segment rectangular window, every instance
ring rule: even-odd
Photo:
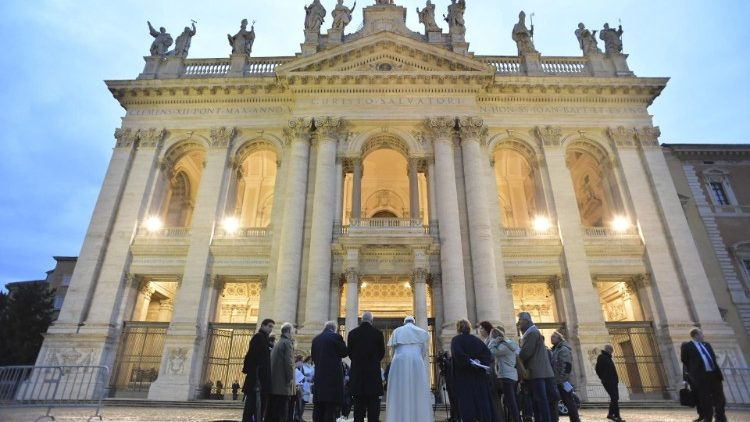
[[[750,259],[745,259],[741,262],[743,262],[744,269],[748,280],[750,280]]]
[[[56,296],[54,299],[54,305],[53,305],[55,310],[60,310],[63,304],[64,300],[64,296]]]
[[[63,275],[61,286],[69,286],[71,281],[72,275],[70,274]]]
[[[709,184],[714,198],[717,205],[729,205],[730,203],[726,194],[723,184],[720,182],[710,182]]]

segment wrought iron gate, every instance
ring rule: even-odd
[[[234,381],[238,381],[241,385],[244,381],[242,370],[245,355],[247,352],[250,340],[256,329],[256,324],[244,324],[210,323],[208,329],[206,353],[203,366],[201,386],[212,383],[215,392],[217,381],[221,381],[224,389],[218,393],[223,394],[231,390],[231,386]]]
[[[120,343],[110,384],[110,392],[112,396],[125,393],[137,393],[133,396],[143,396],[142,392],[147,393],[151,383],[157,379],[160,367],[166,334],[169,323],[157,322],[144,322],[124,321]]]
[[[651,322],[645,321],[643,322],[607,322],[606,325],[609,332],[610,341],[614,349],[613,358],[619,376],[622,382],[626,384],[632,396],[654,396],[662,398],[666,392],[666,376],[660,350],[656,341],[653,327]]]

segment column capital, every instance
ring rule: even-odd
[[[635,130],[630,128],[626,128],[622,126],[618,126],[617,128],[613,128],[609,127],[605,131],[607,135],[611,140],[617,148],[632,148],[636,147],[635,134]]]
[[[210,129],[210,147],[217,149],[229,148],[233,139],[237,133],[237,129],[234,127],[216,127]]]
[[[138,148],[154,148],[161,147],[163,141],[167,133],[165,129],[150,128],[148,129],[138,129],[136,136],[138,139]]]
[[[348,134],[346,130],[348,125],[345,119],[338,117],[325,116],[323,117],[315,117],[313,120],[314,131],[313,142],[317,143],[324,142],[337,142],[345,140]]]
[[[560,127],[547,126],[545,127],[538,126],[533,129],[534,134],[537,138],[541,146],[560,146],[562,137],[562,131]]]
[[[462,117],[458,119],[458,128],[462,144],[463,142],[476,142],[480,144],[485,144],[488,133],[488,130],[481,118],[475,117]]]
[[[443,116],[441,117],[428,118],[424,123],[424,133],[434,142],[447,142],[452,143],[456,123],[455,118]]]
[[[129,148],[135,145],[138,138],[137,136],[137,132],[129,128],[116,128],[114,134],[116,141],[116,148]]]
[[[633,277],[633,282],[636,288],[641,288],[649,287],[653,284],[652,283],[651,275],[647,273],[641,273],[643,274],[638,274]]]
[[[312,119],[297,118],[299,119],[289,121],[288,127],[284,128],[283,133],[285,140],[285,145],[289,145],[296,142],[309,142],[311,137],[313,125]]]
[[[259,280],[261,285],[263,288],[267,287],[268,282],[268,278],[269,278],[268,274],[263,275],[259,276]]]
[[[659,143],[658,139],[661,135],[660,129],[658,126],[654,127],[650,126],[647,126],[640,129],[636,129],[635,132],[636,138],[640,143],[642,147],[659,147]]]
[[[410,283],[414,284],[415,283],[427,283],[430,275],[427,269],[421,268],[415,268],[412,272],[411,276]]]

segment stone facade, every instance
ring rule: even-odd
[[[298,348],[304,351],[327,319],[341,318],[350,330],[366,302],[377,318],[414,313],[420,326],[432,326],[436,348],[447,347],[458,319],[485,320],[511,328],[518,310],[530,311],[546,331],[564,330],[576,351],[576,386],[589,401],[607,398],[592,368],[600,346],[613,342],[618,355],[645,361],[621,367],[631,397],[672,397],[682,380],[678,353],[690,327],[700,324],[720,354],[745,362],[732,329],[722,318],[664,159],[648,108],[665,87],[667,78],[634,77],[621,53],[556,58],[534,54],[508,57],[472,55],[462,33],[417,33],[404,26],[405,8],[388,3],[365,7],[363,28],[342,37],[307,33],[298,56],[266,58],[235,54],[229,59],[146,58],[145,71],[135,80],[107,81],[110,91],[126,111],[121,128],[116,129],[113,154],[59,321],[49,331],[38,364],[69,349],[85,350],[91,362],[113,367],[112,383],[118,394],[132,392],[160,400],[196,399],[201,384],[214,379],[212,358],[224,352],[241,357],[248,342],[222,344],[264,317],[299,324]],[[123,353],[137,336],[154,340],[140,343],[138,352]]]

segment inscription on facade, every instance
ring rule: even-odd
[[[387,106],[392,105],[415,106],[422,105],[426,106],[445,105],[449,105],[453,106],[460,105],[470,105],[469,98],[428,97],[382,97],[350,98],[331,98],[317,97],[307,99],[307,105],[318,106]]]
[[[253,106],[231,107],[211,107],[197,108],[175,109],[135,109],[127,111],[128,116],[213,116],[232,115],[255,114],[274,114],[289,113],[292,111],[291,107],[282,105],[269,105],[267,106]]]
[[[603,107],[581,106],[545,106],[509,105],[486,105],[479,107],[481,113],[511,114],[528,113],[567,114],[603,114],[620,115],[624,114],[639,115],[647,114],[645,108],[629,107]]]

